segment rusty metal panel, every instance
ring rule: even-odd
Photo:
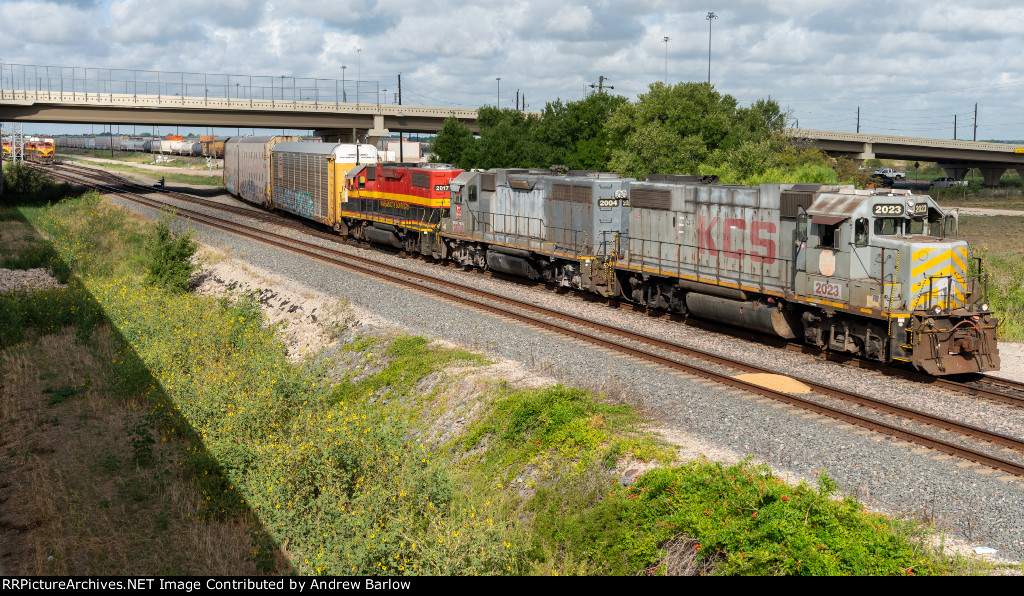
[[[814,192],[805,192],[783,191],[781,194],[781,216],[784,217],[794,218],[798,216],[800,206],[806,212],[812,203],[814,198]]]
[[[857,210],[866,202],[871,202],[871,197],[866,195],[848,194],[826,194],[820,195],[807,210],[809,215],[820,215],[841,216],[847,218],[853,217]]]
[[[635,208],[653,209],[668,210],[670,207],[671,191],[667,190],[660,190],[644,188],[637,188],[632,190],[630,197],[631,206]]]

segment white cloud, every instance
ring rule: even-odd
[[[516,88],[526,94],[533,109],[553,99],[577,100],[603,74],[620,94],[633,98],[666,74],[664,35],[668,37],[668,80],[706,80],[708,65],[708,8],[720,16],[712,24],[712,83],[746,103],[769,95],[792,107],[803,125],[852,131],[860,105],[865,124],[887,130],[899,128],[948,137],[946,121],[980,103],[980,127],[990,122],[986,137],[1024,138],[1024,118],[1019,116],[1024,77],[1017,59],[1024,48],[1024,8],[997,0],[977,0],[969,5],[951,0],[910,0],[906,2],[793,0],[785,3],[742,0],[710,8],[704,0],[614,0],[550,2],[497,0],[413,2],[405,0],[226,0],[120,0],[3,2],[0,9],[7,44],[0,53],[7,65],[14,63],[339,78],[344,63],[349,84],[357,77],[360,47],[362,79],[394,89],[398,72],[403,72],[404,101],[469,106],[495,102],[497,76],[501,76],[502,105],[512,105]]]

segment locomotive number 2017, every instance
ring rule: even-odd
[[[839,299],[842,298],[841,286],[823,281],[816,281],[814,284],[814,293],[821,296]]]

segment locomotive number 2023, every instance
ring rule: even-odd
[[[814,292],[816,295],[833,298],[840,299],[842,298],[841,286],[824,281],[814,281]]]
[[[873,206],[872,214],[876,216],[901,216],[905,214],[904,205],[900,204],[877,204]]]

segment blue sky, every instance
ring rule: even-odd
[[[779,101],[802,127],[854,131],[861,108],[861,131],[951,139],[956,115],[959,138],[972,138],[975,103],[978,107],[978,138],[1024,139],[1024,4],[984,0],[968,3],[943,0],[898,2],[795,0],[786,2],[658,0],[579,2],[491,1],[306,0],[298,3],[237,0],[82,0],[74,1],[2,0],[0,10],[4,39],[0,53],[4,65],[30,64],[340,79],[343,63],[349,83],[361,73],[364,88],[396,90],[396,75],[401,71],[405,103],[471,107],[498,102],[498,82],[502,107],[514,107],[516,89],[525,94],[531,109],[542,109],[547,101],[579,99],[602,74],[617,93],[633,98],[667,73],[669,82],[708,79],[708,10],[719,15],[711,24],[711,81],[718,89],[746,103],[769,96]]]

